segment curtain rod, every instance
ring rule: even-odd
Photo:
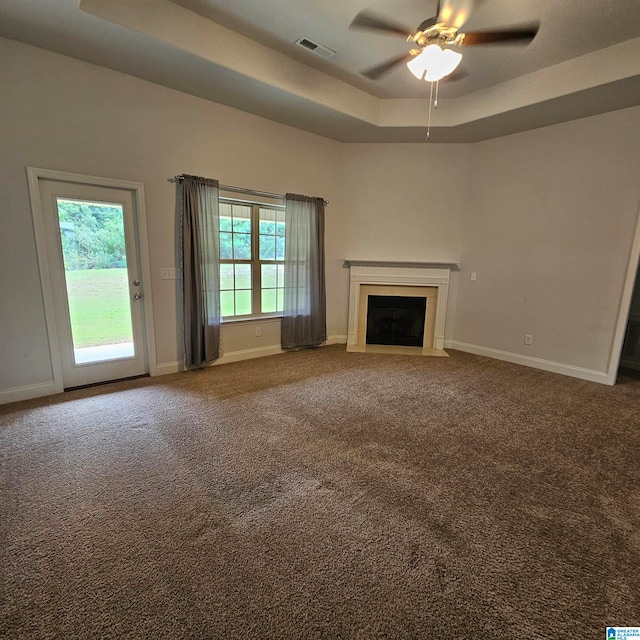
[[[248,189],[232,186],[219,184],[219,190],[247,194],[251,195],[283,200],[285,199],[285,195]],[[185,177],[181,174],[175,176],[171,181],[181,181]],[[330,201],[323,200],[324,204],[328,205]]]

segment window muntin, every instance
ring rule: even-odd
[[[283,208],[264,205],[240,203],[231,199],[220,200],[220,276],[221,290],[220,294],[222,315],[226,319],[281,314],[283,309],[284,287],[284,263],[285,217]]]

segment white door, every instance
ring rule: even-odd
[[[144,330],[143,286],[139,263],[139,249],[133,196],[130,190],[40,178],[39,186],[51,283],[56,331],[64,387],[68,388],[146,374],[148,369]]]

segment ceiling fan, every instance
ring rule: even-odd
[[[490,31],[460,32],[469,17],[474,4],[478,4],[483,0],[447,0],[442,3],[438,0],[436,15],[423,21],[415,32],[366,10],[357,14],[349,28],[366,29],[400,36],[417,45],[407,53],[393,58],[361,72],[367,78],[377,80],[400,64],[407,63],[408,68],[417,78],[432,82],[438,81],[453,72],[461,61],[462,54],[450,48],[484,45],[519,44],[529,44],[538,32],[539,24]]]

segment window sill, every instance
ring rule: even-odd
[[[226,325],[249,323],[253,323],[276,320],[280,320],[283,316],[282,314],[269,314],[271,315],[250,316],[234,317],[230,318],[222,319],[221,324]]]

